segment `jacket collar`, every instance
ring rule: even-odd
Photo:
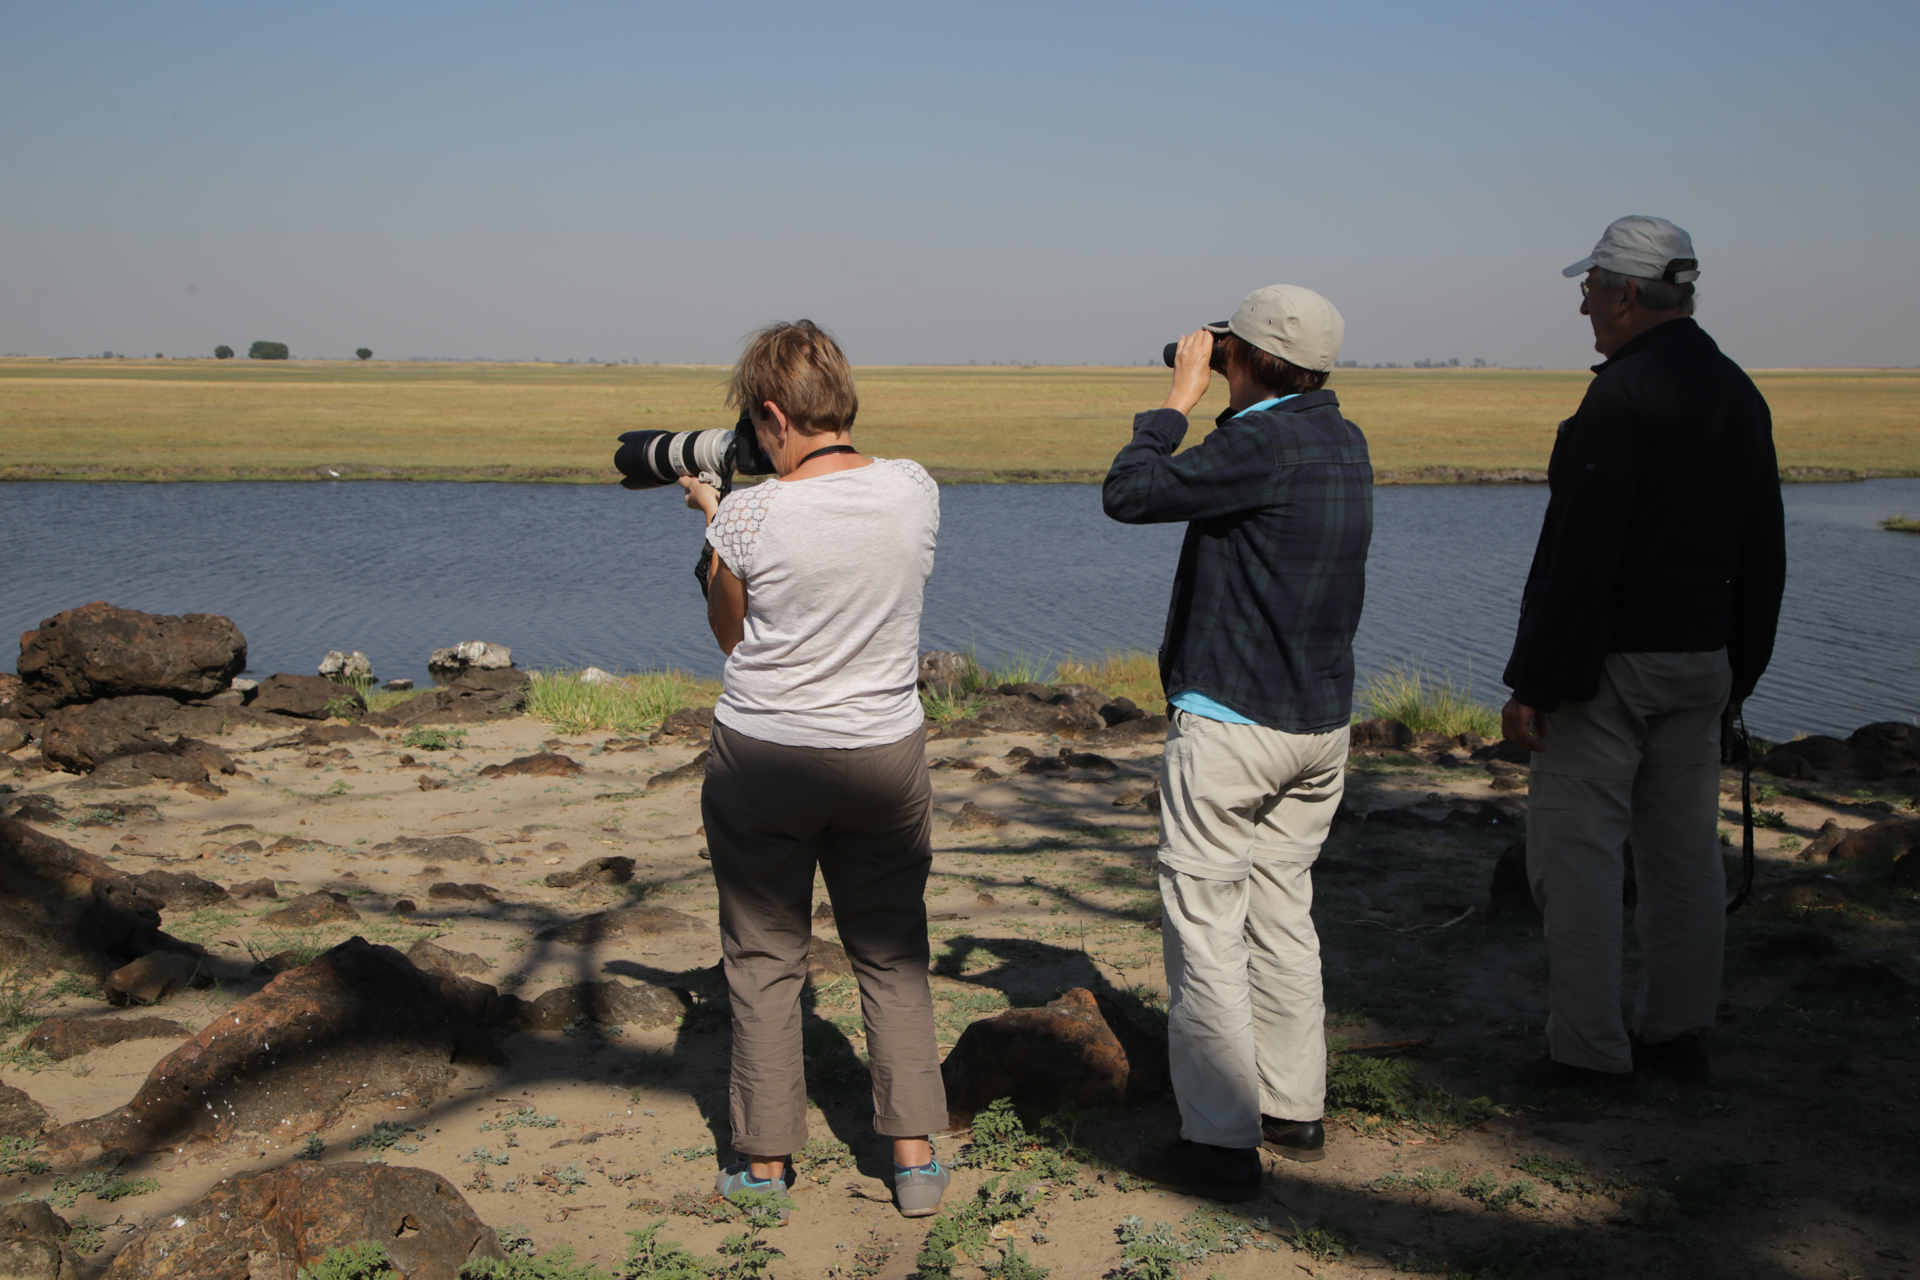
[[[1591,371],[1598,374],[1624,358],[1655,345],[1665,342],[1679,340],[1702,332],[1694,318],[1687,316],[1665,322],[1641,333],[1626,343],[1611,357],[1599,364],[1591,367]]]
[[[1248,413],[1249,417],[1272,414],[1296,413],[1328,406],[1338,407],[1337,394],[1331,390],[1323,388],[1319,390],[1298,394],[1278,404]],[[1215,417],[1216,425],[1223,425],[1241,412],[1228,408]]]

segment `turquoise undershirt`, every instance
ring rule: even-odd
[[[1168,701],[1176,708],[1217,722],[1238,725],[1258,725],[1257,721],[1250,719],[1195,690],[1186,690],[1175,695]],[[1267,399],[1250,406],[1234,415],[1236,418],[1250,412],[1266,409],[1295,397],[1290,395]]]

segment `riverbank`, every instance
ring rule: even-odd
[[[0,359],[0,480],[136,481],[373,480],[607,483],[616,436],[642,427],[684,430],[731,425],[721,404],[725,369],[699,366]],[[856,371],[863,402],[856,437],[872,453],[917,458],[945,483],[1091,483],[1103,476],[1134,412],[1159,404],[1168,374],[1161,368],[873,367]],[[1386,484],[1522,483],[1542,481],[1555,425],[1575,409],[1590,374],[1573,371],[1341,369],[1330,384],[1368,435],[1379,480]],[[1772,406],[1783,475],[1789,479],[1847,480],[1920,474],[1920,370],[1779,370],[1753,374]],[[1201,426],[1225,405],[1218,386],[1194,414]]]

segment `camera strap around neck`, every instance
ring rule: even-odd
[[[854,446],[843,444],[823,447],[806,455],[795,464],[795,470],[816,458],[834,454],[853,454],[859,452]]]

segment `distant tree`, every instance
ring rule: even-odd
[[[263,341],[256,341],[251,344],[248,354],[248,359],[259,360],[284,360],[289,358],[289,349],[286,343]]]
[[[355,354],[357,359],[364,361],[370,359],[373,353],[371,349],[366,347],[361,347],[356,349]]]
[[[222,343],[214,348],[214,357],[220,360],[224,360],[233,358],[235,353],[231,347]]]

